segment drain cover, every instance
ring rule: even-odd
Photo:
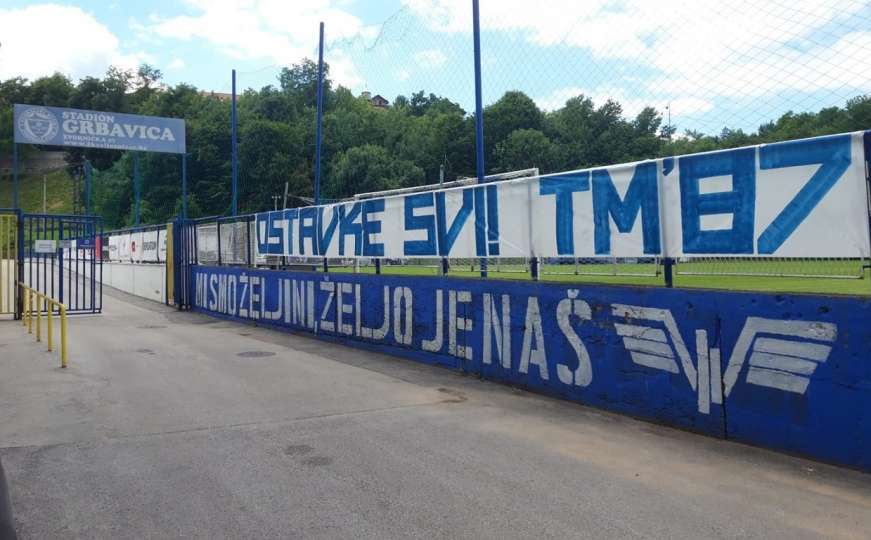
[[[237,353],[237,356],[245,358],[261,358],[275,356],[275,352],[261,351],[247,351],[243,352]]]
[[[163,325],[162,325],[145,325],[137,327],[140,329],[163,329],[167,327]]]

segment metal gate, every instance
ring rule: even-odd
[[[0,315],[16,315],[18,292],[17,282],[19,278],[19,255],[18,251],[19,237],[19,212],[14,210],[0,210]]]
[[[19,221],[19,260],[21,279],[26,285],[47,295],[65,305],[68,313],[100,313],[102,309],[102,218],[92,216],[23,214]]]
[[[191,310],[193,299],[191,277],[191,269],[197,262],[197,249],[196,226],[195,221],[179,219],[171,226],[172,236],[172,246],[173,296],[175,304],[180,310]]]

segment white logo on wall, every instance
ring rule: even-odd
[[[21,132],[25,134],[30,141],[36,143],[46,143],[50,141],[57,135],[59,128],[59,124],[54,114],[44,107],[32,107],[25,110],[19,117],[18,122],[18,126]]]
[[[736,343],[721,381],[720,349],[713,347],[709,348],[707,331],[696,330],[697,360],[694,364],[670,310],[614,303],[611,314],[625,319],[626,323],[615,323],[615,328],[635,364],[675,374],[683,371],[692,389],[698,393],[698,411],[707,415],[710,411],[710,403],[722,404],[724,398],[730,395],[749,356],[749,364],[745,379],[748,384],[803,395],[818,364],[826,361],[837,336],[837,326],[831,323],[816,321],[794,321],[748,317]],[[664,329],[649,324],[662,323]]]

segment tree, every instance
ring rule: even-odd
[[[597,106],[585,95],[574,96],[558,109],[544,114],[523,92],[511,91],[484,110],[486,164],[491,171],[513,170],[535,166],[546,173],[752,144],[866,129],[871,125],[871,96],[857,96],[841,106],[811,111],[788,112],[750,131],[727,126],[717,133],[680,130],[677,125],[663,127],[661,113],[648,106],[630,118],[614,99]],[[374,108],[368,100],[326,80],[323,151],[324,194],[340,198],[358,193],[437,182],[442,167],[447,180],[475,174],[475,119],[450,99],[420,90],[409,97],[399,95],[389,109]],[[163,86],[161,70],[144,64],[134,71],[111,67],[103,77],[87,77],[75,82],[58,73],[30,81],[19,77],[0,82],[0,153],[9,156],[12,142],[12,103],[27,103],[179,118],[186,120],[188,150],[189,216],[226,214],[230,207],[230,103],[187,84]],[[281,193],[287,180],[294,195],[311,195],[313,183],[317,63],[306,60],[281,70],[279,85],[244,90],[239,98],[240,208],[246,212],[272,208],[271,195]],[[129,152],[66,148],[67,161],[77,166],[85,157],[96,167],[94,203],[110,228],[132,223],[132,156]],[[141,154],[144,221],[168,220],[180,208],[179,157],[160,154]],[[18,148],[24,159],[40,149],[26,145]]]
[[[423,170],[412,162],[391,157],[384,148],[376,145],[364,145],[347,150],[336,157],[332,164],[330,173],[325,184],[325,192],[329,197],[344,198],[359,193],[387,190],[407,186],[422,185],[425,177]]]
[[[278,77],[281,89],[285,92],[294,97],[298,107],[316,107],[318,79],[318,64],[307,58],[298,64],[294,64],[291,68],[283,67]],[[328,95],[332,84],[329,78],[329,66],[325,61],[324,66],[324,81],[323,86],[325,99]]]
[[[531,129],[538,130],[542,128],[543,115],[533,100],[520,91],[508,91],[499,100],[484,109],[483,118],[485,129],[484,141],[486,158],[489,162],[493,159],[496,146],[506,138],[514,131],[520,129]]]
[[[497,163],[500,170],[505,172],[534,167],[539,168],[541,173],[553,172],[556,159],[556,149],[554,145],[545,134],[538,130],[530,129],[518,129],[513,132],[502,142],[498,144],[496,149]]]

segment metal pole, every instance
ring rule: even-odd
[[[84,164],[85,170],[85,195],[86,199],[85,204],[85,215],[91,215],[92,213],[91,207],[92,181],[92,167],[89,161],[87,159]]]
[[[43,210],[43,214],[47,214],[47,200],[46,202],[47,194],[47,177],[44,173],[43,178],[43,204],[42,206]]]
[[[474,53],[475,91],[475,98],[476,114],[475,118],[476,138],[476,170],[478,183],[482,185],[485,181],[484,140],[482,96],[481,57],[480,34],[480,19],[479,0],[472,0],[473,12],[473,31]],[[487,262],[486,257],[480,260],[481,266],[481,277],[487,277],[488,273]]]
[[[287,203],[289,187],[289,182],[286,181],[285,184],[284,189],[283,204],[282,208],[285,209],[287,208]]]
[[[188,190],[187,181],[187,163],[186,154],[182,154],[181,158],[182,172],[182,219],[187,219],[187,188]]]
[[[318,72],[317,101],[316,149],[315,172],[315,187],[314,191],[315,205],[320,205],[321,158],[322,125],[323,111],[323,93],[324,71],[323,57],[324,35],[324,23],[321,21],[319,29],[319,49]]]
[[[13,162],[12,166],[13,170],[13,203],[12,205],[14,209],[19,209],[19,188],[18,165],[18,144],[13,142]]]
[[[133,157],[134,195],[134,226],[140,226],[140,177],[139,154],[138,152],[134,152]]]
[[[232,196],[231,211],[233,216],[237,215],[238,207],[238,165],[237,142],[237,110],[236,87],[236,70],[232,69],[232,89],[231,112],[231,140],[232,184]]]

